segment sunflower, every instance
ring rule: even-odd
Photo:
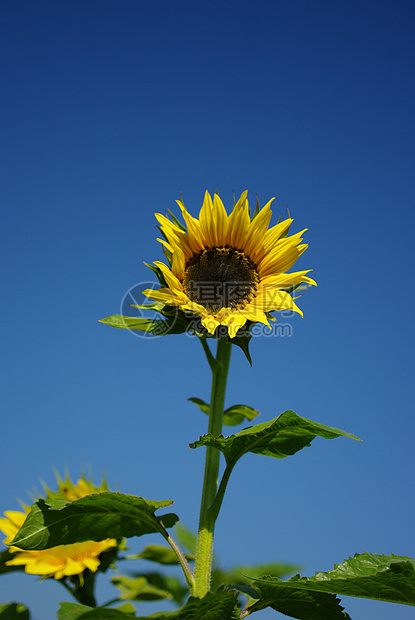
[[[0,529],[6,536],[4,542],[8,547],[9,552],[13,554],[13,558],[5,562],[7,566],[24,566],[26,573],[59,579],[79,575],[80,583],[83,583],[82,574],[85,569],[96,572],[100,564],[100,554],[111,548],[117,547],[117,540],[108,538],[101,541],[87,541],[64,545],[59,545],[45,550],[22,550],[10,544],[22,526],[30,510],[29,506],[23,505],[25,512],[15,511],[5,511],[5,518],[0,518]],[[89,481],[82,477],[75,486],[68,477],[64,481],[58,478],[59,486],[58,492],[52,493],[46,486],[47,497],[57,497],[71,501],[89,494],[100,491],[102,487],[106,487],[105,480],[100,487],[96,487]]]
[[[46,484],[42,482],[46,498],[53,499],[63,499],[67,501],[73,501],[91,494],[96,493],[104,492],[109,490],[105,477],[99,486],[94,485],[92,480],[87,480],[83,474],[74,485],[67,473],[64,479],[61,478],[58,472],[55,473],[58,485],[58,491],[53,491],[48,488]]]
[[[212,198],[207,191],[197,220],[186,209],[182,200],[176,201],[181,210],[186,228],[173,215],[171,220],[161,214],[156,215],[163,238],[157,240],[162,243],[169,265],[159,261],[154,262],[164,278],[166,287],[157,290],[147,289],[143,292],[147,297],[169,306],[174,306],[186,313],[199,316],[203,327],[213,336],[218,326],[225,326],[230,338],[234,338],[239,330],[247,321],[263,323],[269,327],[270,312],[288,310],[302,314],[290,293],[301,284],[316,285],[315,281],[306,275],[310,270],[286,273],[309,246],[301,243],[303,231],[288,237],[288,232],[293,220],[289,218],[268,229],[272,213],[270,208],[273,198],[261,209],[257,208],[251,219],[246,190],[242,194],[229,216],[217,192]]]

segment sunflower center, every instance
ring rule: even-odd
[[[259,277],[255,265],[242,251],[229,247],[209,248],[193,256],[186,264],[183,282],[184,292],[192,301],[201,305],[211,313],[216,313],[222,308],[240,309],[246,306],[256,294]]]

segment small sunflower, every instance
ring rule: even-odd
[[[9,546],[8,551],[14,555],[11,560],[6,561],[6,565],[13,566],[24,566],[26,573],[59,579],[79,575],[80,583],[83,583],[82,574],[85,569],[96,572],[100,564],[100,554],[111,548],[117,547],[117,540],[108,538],[102,541],[87,541],[64,545],[59,545],[45,550],[22,550],[10,544],[22,526],[30,510],[29,506],[23,505],[25,512],[17,511],[5,511],[5,518],[0,518],[0,529],[6,536],[4,543]],[[65,480],[58,479],[59,489],[55,494],[46,488],[47,496],[64,499],[71,501],[102,490],[106,490],[105,480],[100,487],[95,487],[91,482],[81,478],[75,486],[67,476]]]
[[[164,240],[159,238],[170,265],[157,261],[153,264],[161,271],[167,286],[157,290],[147,289],[142,293],[150,298],[169,306],[175,306],[184,312],[199,316],[203,326],[212,336],[218,326],[225,326],[230,338],[234,338],[239,330],[247,321],[264,323],[269,327],[270,312],[288,310],[302,314],[290,293],[301,284],[316,285],[315,281],[306,275],[310,270],[286,273],[309,246],[301,243],[303,231],[288,237],[288,231],[293,220],[289,218],[268,229],[272,213],[270,208],[273,198],[261,209],[257,208],[251,219],[246,190],[242,194],[229,216],[219,196],[215,193],[213,197],[206,191],[198,219],[192,217],[186,209],[182,200],[175,201],[180,207],[186,228],[173,215],[173,221],[161,214],[156,214]]]
[[[61,478],[58,472],[55,473],[58,485],[58,491],[53,491],[47,487],[45,483],[42,483],[43,485],[46,498],[53,499],[63,499],[67,501],[73,501],[91,494],[96,493],[104,492],[109,490],[105,477],[99,486],[94,485],[92,480],[87,480],[84,474],[79,479],[75,485],[72,481],[67,473],[64,479]]]

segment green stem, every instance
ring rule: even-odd
[[[212,517],[216,520],[220,510],[222,504],[228,481],[233,470],[234,463],[231,465],[227,465],[224,472],[213,504],[210,507],[209,511]]]
[[[207,343],[206,338],[202,337],[200,339],[203,348],[206,355],[207,360],[212,371],[213,372],[216,362],[216,361]]]
[[[191,595],[194,595],[194,590],[195,582],[193,574],[187,561],[185,556],[177,544],[164,527],[161,518],[159,521],[159,531],[171,547],[174,552],[183,571]]]
[[[208,593],[210,586],[212,564],[214,528],[217,516],[217,510],[214,514],[210,509],[215,500],[218,484],[220,453],[216,448],[207,447],[206,452],[205,469],[200,514],[194,575],[195,580],[194,589],[194,596],[201,598]],[[227,378],[230,360],[232,344],[224,339],[219,339],[217,345],[217,352],[215,360],[207,358],[212,370],[212,385],[209,422],[208,432],[216,438],[222,431],[224,406]]]
[[[92,607],[96,607],[97,605],[94,594],[95,574],[87,569],[83,572],[82,577],[78,575],[60,580],[62,584],[72,595],[79,603]],[[80,583],[73,583],[78,580]]]
[[[166,539],[169,544],[175,553],[177,557],[182,569],[191,594],[192,595],[194,590],[195,582],[193,574],[185,557],[183,553],[174,540],[168,533]]]

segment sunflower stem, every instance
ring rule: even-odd
[[[194,574],[195,581],[194,586],[194,596],[202,598],[209,592],[210,587],[212,564],[214,528],[218,513],[213,513],[210,509],[215,500],[218,484],[220,453],[216,448],[206,447],[205,469],[200,513]],[[225,397],[227,380],[231,354],[232,344],[224,339],[218,339],[216,358],[213,363],[208,359],[212,372],[212,386],[208,432],[215,437],[221,434],[222,430]]]
[[[200,337],[200,341],[204,350],[207,360],[212,371],[212,373],[216,364],[216,361],[205,338],[204,337]]]

